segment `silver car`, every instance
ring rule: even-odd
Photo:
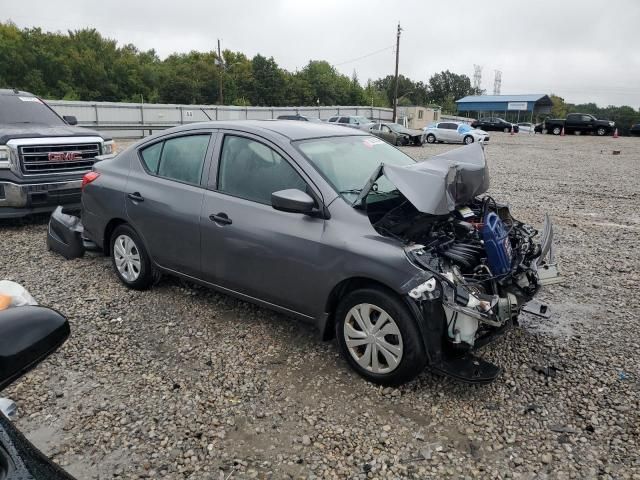
[[[148,289],[160,273],[178,276],[281,312],[314,325],[324,339],[336,338],[343,357],[361,376],[380,384],[399,384],[413,378],[426,368],[467,382],[492,382],[501,369],[475,356],[473,351],[514,325],[521,309],[555,270],[543,261],[551,249],[552,233],[549,221],[538,243],[536,230],[511,218],[507,207],[482,194],[488,189],[488,174],[481,144],[470,145],[418,163],[383,140],[357,130],[306,122],[278,121],[237,121],[192,124],[174,128],[141,140],[112,159],[98,162],[84,180],[81,221],[58,211],[51,217],[48,235],[49,247],[58,250],[73,242],[92,242],[112,259],[114,270],[121,282],[132,289]]]
[[[329,123],[363,130],[368,131],[375,123],[367,117],[354,115],[350,116],[335,116],[331,117],[326,121]]]
[[[427,143],[434,143],[438,142],[447,143],[457,143],[470,144],[476,142],[480,142],[484,143],[489,141],[489,136],[487,132],[479,129],[474,129],[462,122],[446,121],[441,121],[427,126],[424,130]]]

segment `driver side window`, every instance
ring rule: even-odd
[[[218,181],[218,190],[227,194],[267,205],[271,205],[271,193],[287,189],[295,189],[306,191],[306,183],[293,167],[277,152],[264,144],[244,137],[225,135],[219,166]]]

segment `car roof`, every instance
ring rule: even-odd
[[[170,129],[174,132],[185,131],[196,129],[209,128],[219,129],[240,130],[256,134],[277,134],[287,138],[293,141],[298,140],[316,138],[342,136],[369,135],[366,132],[353,129],[349,129],[339,126],[315,122],[297,122],[286,120],[236,120],[234,121],[217,121],[192,123]]]
[[[29,92],[15,90],[11,89],[0,89],[0,95],[7,95],[18,96],[16,95],[27,97],[34,97],[36,96]]]

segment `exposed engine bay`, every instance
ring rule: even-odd
[[[542,284],[557,282],[559,277],[551,250],[553,235],[550,219],[546,216],[542,234],[534,228],[513,218],[507,206],[499,203],[484,193],[489,189],[488,172],[482,146],[469,146],[434,157],[431,161],[418,163],[406,169],[383,164],[366,185],[366,195],[361,195],[361,203],[376,231],[381,235],[394,238],[401,242],[410,261],[425,271],[406,285],[406,294],[416,302],[424,302],[444,311],[441,317],[446,325],[441,328],[445,349],[463,354],[486,343],[499,332],[515,323],[520,312],[533,298]],[[382,193],[378,191],[378,180],[384,174],[398,189]]]
[[[486,196],[459,207],[449,215],[432,215],[419,212],[411,203],[401,197],[397,206],[391,209],[385,204],[383,213],[377,213],[375,204],[371,204],[368,213],[374,227],[380,234],[401,240],[406,246],[406,252],[412,261],[433,274],[434,281],[420,284],[408,293],[416,300],[425,295],[433,297],[441,294],[447,320],[448,336],[451,343],[460,348],[473,347],[477,338],[482,336],[489,329],[503,326],[516,318],[522,305],[532,299],[539,288],[537,262],[543,252],[541,246],[533,240],[538,234],[537,230],[512,218],[507,207],[496,203],[491,197]]]

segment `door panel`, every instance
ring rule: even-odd
[[[313,296],[317,274],[323,261],[322,242],[325,220],[307,215],[277,211],[270,206],[271,193],[289,188],[305,190],[321,204],[321,196],[311,185],[307,177],[283,150],[261,138],[250,135],[231,133],[224,135],[217,158],[218,174],[212,173],[211,188],[205,192],[201,216],[201,267],[203,280],[303,314],[312,315],[310,300]]]
[[[205,191],[203,187],[161,177],[145,169],[142,159],[138,161],[134,159],[132,168],[126,185],[126,211],[129,222],[142,238],[154,261],[160,266],[190,275],[198,275],[200,271],[200,216]],[[181,155],[185,155],[184,148],[189,148],[193,154],[193,145],[182,145],[184,150],[180,150],[179,145],[172,144],[171,148],[162,147],[166,155],[155,168],[183,178],[194,179],[199,175],[194,166],[187,163],[180,165]],[[204,155],[202,171],[208,171],[208,159],[212,150],[213,138],[208,132],[208,146],[204,146],[204,152],[198,151],[197,155]],[[166,142],[180,137],[169,137]]]

